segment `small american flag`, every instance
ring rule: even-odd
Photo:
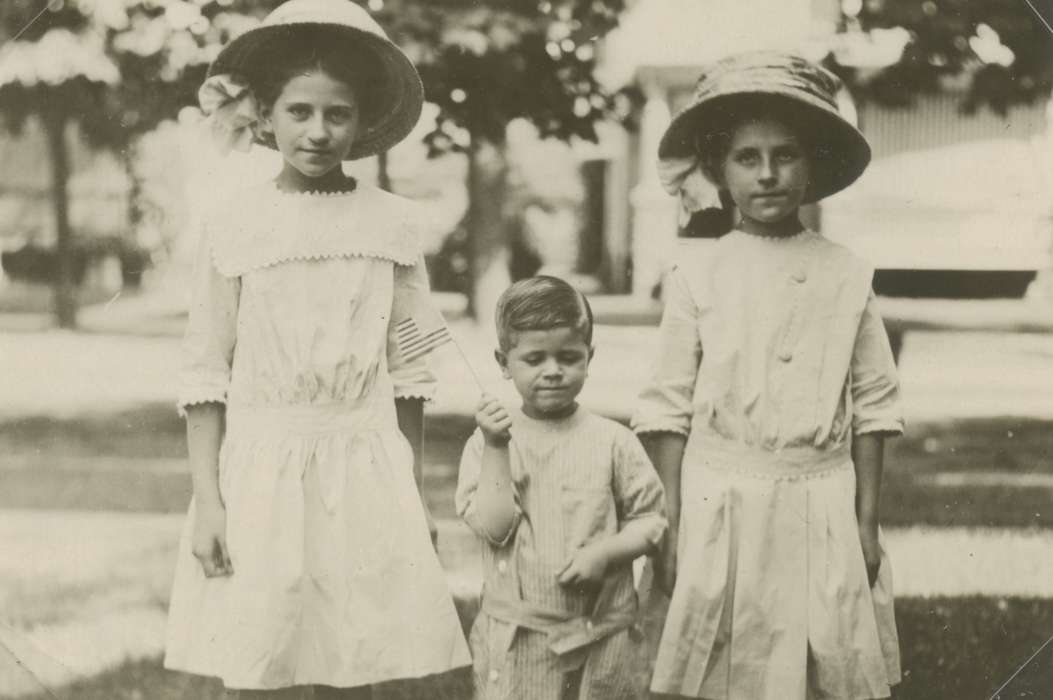
[[[396,344],[403,361],[411,362],[427,354],[433,350],[453,340],[447,326],[443,325],[427,333],[422,332],[415,320],[411,316],[396,324]]]

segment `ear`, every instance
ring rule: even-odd
[[[595,348],[594,346],[590,346],[588,352],[588,361],[591,363],[595,355]]]
[[[508,359],[506,353],[499,349],[495,349],[494,354],[495,359],[501,369],[503,379],[511,379],[511,375],[508,366]]]

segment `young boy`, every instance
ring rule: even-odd
[[[631,561],[655,550],[667,526],[661,482],[635,436],[625,427],[582,409],[575,401],[584,384],[592,354],[592,313],[585,298],[561,279],[536,277],[515,283],[501,296],[495,313],[500,346],[495,355],[505,378],[513,381],[523,406],[510,412],[490,396],[483,396],[476,414],[478,427],[463,451],[456,500],[457,512],[484,541],[482,606],[471,633],[477,699],[569,700],[638,698],[648,681],[639,664],[643,644],[633,628],[638,616]]]

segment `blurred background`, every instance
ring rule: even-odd
[[[624,420],[645,377],[661,308],[662,280],[679,247],[711,245],[715,222],[705,217],[679,222],[676,202],[660,188],[654,166],[658,140],[707,62],[740,50],[787,47],[823,63],[845,80],[842,105],[873,145],[874,162],[858,184],[806,211],[808,223],[867,257],[877,266],[875,285],[900,364],[909,430],[890,446],[883,509],[896,577],[905,678],[896,698],[1026,697],[1028,674],[1002,685],[1053,633],[1053,13],[1040,0],[492,0],[372,0],[362,2],[421,69],[428,103],[414,135],[379,158],[347,164],[348,172],[421,202],[430,214],[425,251],[436,298],[470,360],[494,392],[510,398],[491,361],[490,309],[509,281],[541,272],[567,278],[589,295],[596,311],[598,353],[583,400],[599,412]],[[273,177],[281,162],[271,151],[218,156],[195,100],[209,61],[224,42],[256,24],[279,0],[3,0],[0,17],[0,698],[219,698],[216,684],[165,673],[159,664],[174,548],[190,491],[172,379],[186,310],[195,216],[249,180]],[[457,523],[451,504],[457,459],[477,396],[457,353],[445,348],[433,357],[444,386],[429,411],[425,494],[440,522],[440,553],[467,624],[479,585],[475,543]],[[464,697],[465,677],[455,674],[423,684],[397,684],[380,690],[383,697]]]

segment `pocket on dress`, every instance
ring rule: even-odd
[[[562,493],[562,505],[565,539],[568,556],[582,546],[598,538],[614,534],[617,529],[617,520],[613,495],[609,488],[584,486],[564,486]]]

